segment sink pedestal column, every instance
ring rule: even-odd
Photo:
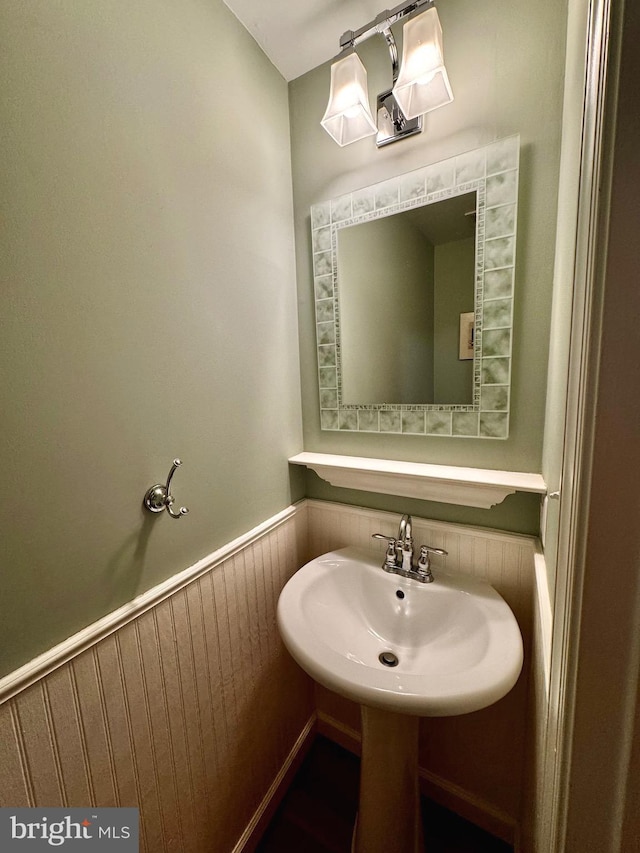
[[[359,807],[353,846],[354,853],[423,853],[423,846],[418,781],[418,734],[419,718],[371,708],[363,705],[361,709],[362,721],[362,750]]]

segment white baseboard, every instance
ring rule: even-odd
[[[295,775],[311,746],[316,735],[316,714],[314,713],[309,719],[299,736],[274,780],[231,853],[253,853],[279,805],[287,791]]]

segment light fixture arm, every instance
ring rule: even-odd
[[[399,71],[398,52],[396,42],[392,32],[390,28],[386,28],[381,33],[385,38],[389,50],[392,67],[392,76],[393,86],[397,82]]]
[[[398,51],[396,41],[388,23],[388,12],[383,12],[376,20],[381,22],[379,28],[377,24],[367,29],[364,35],[357,37],[352,30],[344,33],[340,40],[341,49],[344,53],[354,49],[355,45],[359,44],[371,36],[379,33],[385,38],[389,51],[392,68],[392,77],[394,86],[398,78],[399,70]],[[432,0],[425,0],[428,5]],[[412,7],[416,5],[412,3]]]
[[[354,47],[376,34],[383,34],[387,39],[386,32],[390,32],[391,25],[419,10],[425,10],[434,5],[434,0],[415,0],[409,3],[402,3],[390,10],[383,11],[373,20],[356,30],[346,30],[340,38],[340,47],[341,51]],[[397,48],[396,50],[396,65],[397,63]]]

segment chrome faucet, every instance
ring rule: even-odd
[[[430,553],[446,556],[448,552],[444,550],[423,545],[420,549],[420,554],[417,564],[414,563],[414,548],[412,534],[412,520],[410,515],[406,514],[401,517],[397,539],[379,533],[373,534],[372,538],[381,539],[387,541],[387,548],[382,566],[385,571],[417,580],[423,583],[431,583],[434,579],[430,563]]]

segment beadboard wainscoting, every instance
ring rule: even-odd
[[[280,589],[305,560],[307,533],[306,508],[298,506],[285,512],[93,626],[0,682],[0,806],[138,806],[141,811],[141,852],[222,853],[251,849],[259,824],[277,800],[277,788],[303,753],[314,723],[312,683],[286,653],[277,633],[275,610]]]
[[[413,536],[417,545],[427,544],[447,550],[448,557],[434,556],[432,563],[436,578],[438,568],[475,575],[493,585],[512,608],[522,631],[526,662],[518,683],[506,697],[487,709],[457,717],[424,719],[421,724],[420,770],[423,791],[434,799],[516,846],[520,845],[519,830],[527,780],[525,738],[531,694],[528,689],[531,664],[536,538],[422,519],[413,517]],[[389,536],[397,535],[399,517],[391,513],[310,500],[308,504],[310,558],[347,545],[354,545],[378,552],[382,563],[386,544],[370,537],[377,531]],[[358,750],[360,717],[358,705],[317,686],[316,697],[319,730],[354,751]]]
[[[545,783],[545,764],[548,759],[547,728],[549,709],[551,665],[552,617],[551,597],[548,582],[548,575],[543,554],[540,549],[535,555],[535,577],[536,581],[534,593],[532,656],[527,730],[526,795],[523,800],[522,821],[523,849],[527,851],[548,851],[552,846],[550,833],[552,822],[551,787]]]
[[[370,537],[374,533],[395,534],[399,519],[397,514],[305,499],[136,599],[0,681],[0,806],[138,806],[141,810],[141,850],[150,853],[250,853],[317,730],[357,753],[360,723],[358,706],[314,684],[289,657],[278,636],[275,610],[280,591],[291,575],[310,558],[350,544],[383,554],[385,548]],[[433,568],[474,574],[490,582],[510,604],[523,630],[526,666],[513,692],[490,708],[460,717],[422,721],[420,771],[424,793],[524,851],[536,849],[518,841],[524,802],[535,794],[540,775],[531,771],[532,749],[525,750],[525,739],[542,747],[539,724],[544,714],[544,649],[532,653],[532,639],[541,644],[544,633],[535,623],[535,538],[421,519],[413,517],[415,542],[447,549],[447,558],[434,557]],[[530,680],[532,662],[541,672]]]

